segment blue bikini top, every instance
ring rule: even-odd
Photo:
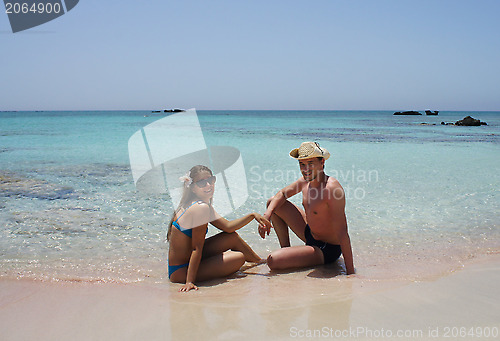
[[[187,210],[196,203],[198,203],[201,201],[196,201],[191,204],[191,205],[187,207],[177,219],[172,222],[172,225],[178,229],[181,232],[187,236],[191,238],[192,238],[192,228],[183,228],[179,225],[178,221]],[[208,230],[208,228],[206,232],[207,234]]]

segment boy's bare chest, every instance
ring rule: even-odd
[[[303,194],[303,199],[302,203],[306,213],[315,215],[322,214],[326,213],[328,210],[328,206],[327,201],[325,197],[325,192],[327,191],[323,191],[312,189],[314,190],[304,190],[302,194]]]

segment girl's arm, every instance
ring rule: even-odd
[[[205,239],[205,234],[207,225],[203,225],[192,229],[192,250],[187,271],[186,281],[185,285],[182,286],[179,291],[188,291],[193,289],[198,291],[198,288],[194,284],[202,257],[203,248]]]
[[[217,219],[212,221],[211,224],[223,231],[228,233],[232,233],[246,225],[255,219],[258,223],[262,225],[271,226],[270,222],[259,214],[254,212],[246,215],[240,218],[235,219],[230,221],[224,218],[219,216]]]
[[[192,229],[191,249],[192,250],[187,271],[186,284],[181,287],[179,291],[184,291],[197,290],[198,288],[194,285],[201,260],[208,222],[201,224],[194,224],[200,220],[202,221],[210,215],[211,208],[205,204],[201,204],[199,205],[194,205],[190,211],[186,212],[184,221],[190,226],[197,226]]]

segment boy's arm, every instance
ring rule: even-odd
[[[350,239],[348,232],[347,221],[345,214],[345,194],[343,189],[340,184],[337,182],[330,187],[331,193],[329,200],[329,204],[332,210],[334,227],[341,249],[346,269],[347,275],[355,274],[355,267],[354,269],[352,250]]]
[[[271,217],[275,209],[283,204],[290,197],[295,195],[301,191],[305,182],[306,181],[302,178],[287,186],[282,189],[275,195],[271,199],[264,214],[261,216],[270,222]],[[259,233],[262,238],[265,238],[266,233],[268,236],[270,232],[270,227],[259,224]]]
[[[302,178],[298,180],[280,190],[277,194],[272,197],[266,210],[262,216],[269,220],[273,212],[276,208],[280,206],[289,198],[297,194],[301,191],[306,181]]]
[[[343,237],[340,242],[340,245],[342,253],[344,260],[347,275],[355,274],[355,270],[353,262],[352,250],[349,235],[346,229],[346,231]]]

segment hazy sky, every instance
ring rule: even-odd
[[[73,10],[53,21],[29,30],[13,34],[4,10],[0,15],[1,68],[0,87],[0,110],[81,110],[190,108],[205,109],[314,109],[337,110],[357,109],[406,110],[500,110],[500,0],[448,0],[415,1],[397,0],[293,1],[289,0],[167,1],[81,0]]]

